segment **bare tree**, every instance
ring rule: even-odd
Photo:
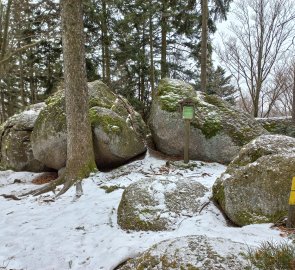
[[[277,74],[275,74],[275,81],[278,83],[272,87],[275,88],[276,86],[276,91],[281,91],[277,98],[273,103],[271,114],[274,115],[273,110],[277,115],[286,116],[292,116],[293,123],[295,118],[295,64],[294,59],[291,58],[290,62],[286,60],[285,64]],[[271,91],[275,92],[274,89]],[[266,114],[265,116],[270,116]]]
[[[239,88],[242,101],[246,99],[246,95],[250,96],[252,105],[251,108],[247,108],[244,102],[244,108],[256,118],[259,114],[263,92],[267,90],[267,83],[275,66],[281,62],[285,54],[292,42],[294,35],[294,28],[293,21],[289,19],[294,16],[294,10],[292,0],[275,0],[271,1],[265,0],[238,0],[236,7],[233,12],[235,17],[229,28],[230,32],[230,37],[223,38],[222,47],[218,49],[217,53],[220,59],[226,66],[235,78]]]

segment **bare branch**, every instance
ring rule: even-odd
[[[4,57],[1,61],[0,59],[0,65],[3,64],[8,61],[15,55],[22,52],[27,50],[28,49],[32,47],[34,47],[40,43],[42,41],[37,41],[39,42],[35,42],[21,47],[14,50],[10,52],[6,55]]]

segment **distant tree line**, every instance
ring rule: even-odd
[[[86,55],[86,64],[88,80],[101,79],[115,91],[123,95],[145,116],[147,112],[159,80],[164,77],[180,79],[192,83],[198,91],[200,86],[201,35],[202,19],[201,1],[193,0],[132,0],[128,1],[118,0],[83,0]],[[8,0],[0,2],[0,118],[2,122],[27,105],[42,101],[55,91],[56,87],[63,79],[61,29],[60,24],[60,7],[57,1],[44,0],[36,1],[23,0],[23,1]],[[236,90],[230,84],[230,76],[226,76],[223,68],[219,67],[215,68],[212,62],[212,45],[210,37],[216,30],[216,18],[224,17],[228,9],[220,9],[220,4],[228,7],[229,1],[213,1],[208,2],[208,12],[207,25],[209,34],[207,38],[207,83],[208,93],[214,93],[231,98]]]

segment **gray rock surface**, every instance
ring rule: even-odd
[[[237,270],[245,269],[246,262],[235,256],[241,252],[246,252],[247,247],[231,241],[217,238],[209,238],[205,236],[186,236],[160,242],[138,256],[129,260],[123,265],[116,269],[121,270],[140,270],[144,269],[155,270],[169,270],[173,269],[182,270]]]
[[[292,118],[290,117],[275,117],[271,118],[256,118],[256,119],[259,123],[263,125],[264,128],[272,134],[286,135],[287,136],[295,137],[295,125],[292,121]]]
[[[6,122],[1,125],[1,164],[4,169],[11,169],[17,171],[26,171],[39,172],[44,170],[45,166],[34,157],[32,151],[30,137],[36,120],[41,110],[46,105],[43,103],[33,105],[29,106],[26,110],[9,118]]]
[[[289,194],[292,179],[295,175],[295,138],[279,135],[265,135],[259,137],[243,147],[238,155],[229,165],[226,171],[216,181],[213,187],[213,197],[219,204],[229,218],[235,223],[241,226],[256,223],[275,222],[279,219],[287,214]]]
[[[123,229],[130,230],[145,231],[150,230],[154,231],[171,230],[175,228],[182,218],[193,215],[198,213],[202,205],[204,196],[208,189],[201,184],[190,179],[182,178],[174,180],[166,178],[153,178],[149,179],[142,179],[129,186],[124,190],[118,210],[118,223]]]
[[[143,140],[130,125],[126,124],[126,118],[122,117],[112,110],[110,109],[98,107],[92,107],[90,110],[94,139],[94,150],[96,163],[104,166],[105,167],[110,167],[121,164],[143,152],[146,150]]]
[[[224,163],[230,162],[236,155],[239,151],[241,147],[259,135],[268,133],[256,120],[249,115],[234,108],[220,98],[214,95],[207,96],[200,92],[196,92],[191,85],[178,80],[164,79],[160,81],[156,97],[152,104],[151,113],[148,121],[156,147],[162,152],[169,155],[179,156],[183,154],[184,122],[179,111],[179,102],[186,98],[194,99],[196,112],[195,119],[191,122],[190,137],[190,159],[213,161]]]
[[[146,150],[143,137],[144,139],[146,132],[146,127],[140,115],[134,111],[128,101],[112,92],[106,85],[99,81],[88,83],[89,96],[90,116],[94,134],[94,148],[98,167],[114,166],[120,163],[125,162]],[[66,162],[66,128],[65,105],[64,91],[61,88],[55,95],[46,100],[47,105],[41,112],[36,122],[32,135],[32,146],[34,155],[47,166],[58,170],[65,166]],[[131,150],[127,147],[119,147],[119,144],[124,145],[129,145],[134,141],[133,147],[139,147]],[[121,135],[117,136],[120,131],[120,127],[124,134],[128,134],[128,138]],[[102,113],[104,117],[100,117],[98,113]],[[113,123],[120,122],[120,126]],[[98,149],[98,147],[103,147],[103,149]],[[102,121],[100,124],[98,118]],[[125,153],[121,152],[125,149]]]

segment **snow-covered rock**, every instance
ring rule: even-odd
[[[37,172],[45,170],[45,165],[38,161],[33,155],[30,137],[36,120],[41,110],[45,106],[44,102],[29,106],[25,111],[24,111],[9,118],[6,122],[2,124],[0,128],[1,138],[1,163],[2,167],[11,169],[17,171],[30,171]]]
[[[178,156],[183,154],[184,122],[179,111],[179,102],[186,98],[190,98],[196,103],[195,110],[196,114],[194,119],[191,124],[190,137],[190,159],[214,161],[224,163],[230,162],[236,155],[242,146],[258,136],[268,132],[249,115],[234,108],[217,96],[211,95],[204,95],[203,93],[195,91],[192,86],[182,81],[169,79],[164,79],[160,81],[156,97],[153,101],[149,120],[149,124],[156,147],[165,154]]]
[[[143,139],[146,131],[146,127],[140,115],[134,111],[128,101],[112,92],[107,86],[100,81],[95,81],[88,84],[90,113],[91,123],[95,134],[94,141],[96,160],[98,167],[112,166],[125,162],[137,155],[142,153],[146,150]],[[55,95],[46,100],[47,105],[41,112],[36,122],[32,135],[32,146],[34,155],[47,166],[58,170],[66,165],[66,124],[64,91],[61,88]],[[118,139],[121,145],[130,145],[130,141],[135,141],[138,143],[133,145],[135,148],[128,152],[117,151]],[[102,145],[103,149],[96,149]],[[129,149],[121,147],[120,150]],[[118,135],[122,130],[122,135]],[[104,113],[99,115],[102,110]]]
[[[196,214],[199,212],[203,202],[202,199],[208,189],[198,182],[185,178],[181,178],[174,180],[166,178],[163,179],[155,178],[143,179],[127,187],[124,192],[118,209],[118,223],[123,229],[130,230],[145,231],[150,230],[154,231],[169,230],[173,229],[178,225],[182,218]]]
[[[213,187],[213,193],[214,199],[218,202],[225,213],[233,222],[241,226],[256,223],[276,222],[280,218],[287,214],[289,194],[292,179],[295,175],[295,139],[291,137],[280,135],[265,135],[257,138],[242,148],[239,154],[230,164],[225,172],[215,183]]]
[[[135,258],[129,260],[123,265],[116,269],[121,270],[140,270],[142,269],[157,270],[161,269],[166,270],[174,269],[201,270],[206,270],[210,269],[215,270],[238,270],[245,269],[246,262],[237,256],[241,251],[245,252],[247,247],[228,240],[217,238],[209,238],[205,236],[186,236],[163,241],[155,245]]]

